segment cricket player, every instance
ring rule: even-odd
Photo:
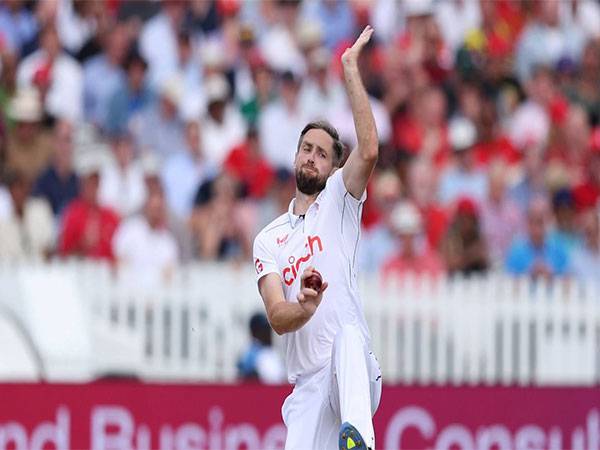
[[[340,170],[343,148],[336,130],[326,122],[310,122],[301,132],[294,163],[296,182],[296,194],[287,212],[273,221],[260,232],[254,241],[254,261],[259,288],[271,326],[280,335],[284,335],[288,381],[295,385],[292,394],[283,402],[282,415],[287,428],[286,450],[375,449],[375,440],[372,418],[381,398],[381,375],[379,366],[370,349],[370,337],[358,292],[356,259],[359,240],[362,208],[366,197],[366,186],[378,158],[378,140],[376,127],[366,91],[360,77],[357,61],[360,53],[373,34],[373,29],[368,25],[353,45],[343,53],[342,58],[346,90],[352,110],[358,144]],[[317,269],[323,281],[320,291],[305,286],[305,280],[313,275]]]

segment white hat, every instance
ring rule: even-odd
[[[414,17],[432,15],[434,12],[434,6],[432,0],[404,0],[403,4],[404,8],[404,13],[406,17]]]
[[[201,61],[204,68],[219,68],[223,66],[226,62],[225,55],[225,51],[222,44],[216,40],[210,40],[204,44],[200,52]]]
[[[297,39],[299,44],[301,48],[306,48],[320,45],[322,41],[322,36],[323,34],[321,26],[318,21],[310,20],[302,20],[298,25],[296,31]]]
[[[183,80],[179,74],[176,74],[166,79],[162,84],[160,92],[162,96],[166,98],[178,107],[183,96]]]
[[[412,202],[406,201],[401,201],[393,208],[390,218],[393,230],[401,234],[419,234],[422,230],[422,220],[420,212]]]
[[[91,145],[87,149],[76,158],[75,166],[78,176],[82,178],[95,174],[99,174],[102,168],[104,162],[102,157],[100,145]]]
[[[205,81],[205,85],[204,87],[207,104],[216,101],[223,101],[227,99],[230,90],[229,85],[227,81],[224,76],[220,75],[212,75]]]
[[[14,97],[11,98],[8,107],[8,114],[13,120],[23,122],[39,122],[42,118],[42,107],[39,93],[36,88],[29,87],[31,88],[23,88],[18,90]]]
[[[475,144],[477,137],[477,131],[475,125],[468,119],[461,117],[459,117],[452,120],[449,125],[449,141],[454,151],[460,151],[465,150],[471,147]]]

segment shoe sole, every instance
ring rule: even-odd
[[[364,441],[364,440],[359,432],[354,426],[347,422],[345,422],[341,427],[339,435],[339,450],[368,450]]]

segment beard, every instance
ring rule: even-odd
[[[316,170],[317,169],[311,170],[305,169],[306,165],[296,169],[296,185],[299,191],[307,195],[314,195],[318,193],[324,189],[327,181],[327,176],[321,178]]]

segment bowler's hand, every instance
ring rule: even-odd
[[[307,315],[310,317],[314,314],[322,299],[323,294],[329,284],[324,280],[320,292],[318,292],[311,288],[305,287],[304,282],[305,279],[314,273],[314,267],[310,266],[304,270],[301,276],[301,289],[297,296],[298,302]]]
[[[374,31],[370,25],[367,25],[355,42],[352,46],[346,49],[342,55],[341,59],[344,66],[349,65],[355,64],[361,51],[365,45],[369,42]]]

